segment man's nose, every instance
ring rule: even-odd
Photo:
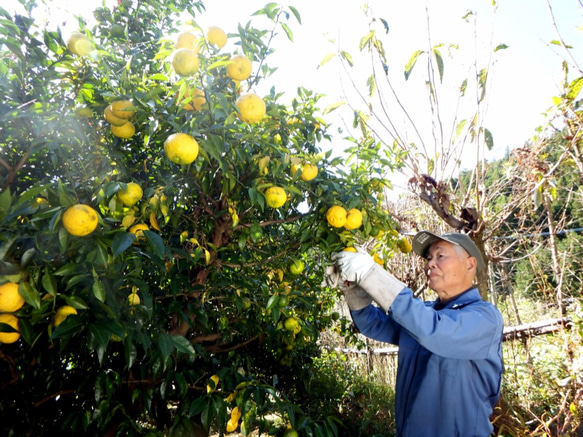
[[[435,262],[432,260],[428,260],[426,263],[426,269],[425,269],[427,274],[429,274],[431,270],[435,265]]]

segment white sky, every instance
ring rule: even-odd
[[[425,8],[428,4],[433,43],[458,44],[476,48],[483,54],[484,47],[504,43],[510,47],[497,53],[487,117],[485,126],[492,131],[496,147],[490,158],[500,158],[506,149],[521,146],[535,134],[535,128],[544,123],[543,112],[552,105],[551,97],[557,95],[562,78],[561,63],[565,56],[560,48],[548,43],[557,38],[551,22],[546,0],[499,0],[497,13],[492,15],[491,0],[411,0],[407,1],[369,0],[374,14],[387,20],[390,30],[384,46],[389,54],[389,65],[406,100],[415,100],[424,86],[411,79],[406,83],[402,78],[405,64],[413,52],[427,47],[427,23]],[[343,98],[336,64],[332,62],[317,68],[324,56],[335,50],[329,40],[334,39],[345,50],[356,56],[358,40],[367,32],[367,19],[362,11],[363,2],[330,0],[296,0],[289,3],[298,9],[302,17],[302,25],[297,24],[293,18],[288,21],[294,34],[294,43],[289,43],[282,31],[275,43],[276,53],[268,63],[280,69],[266,86],[293,93],[299,85],[327,96],[321,102],[322,107]],[[228,32],[236,32],[237,24],[257,19],[250,15],[266,4],[267,0],[206,0],[206,12],[194,18],[201,27],[216,25]],[[583,67],[583,34],[579,29],[583,12],[576,0],[549,0],[556,15],[556,20],[566,42],[574,46]],[[91,1],[54,0],[50,13],[51,18],[59,17],[65,9],[91,18]],[[461,18],[468,9],[477,11],[479,29],[478,38],[475,42],[473,31]],[[2,0],[3,7],[11,10],[16,0]],[[333,132],[342,124],[333,113]],[[450,74],[446,58],[445,75]],[[468,58],[468,62],[474,62],[475,55]],[[356,78],[364,84],[366,77]],[[101,1],[93,0],[98,6]]]

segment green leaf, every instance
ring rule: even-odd
[[[110,331],[108,327],[102,322],[97,322],[89,325],[89,343],[91,348],[97,352],[98,359],[100,363],[102,363],[110,338]]]
[[[369,95],[371,98],[374,94],[376,90],[376,84],[375,77],[376,76],[372,75],[368,78],[367,83],[367,84],[369,91]]]
[[[89,309],[89,305],[81,298],[77,296],[63,296],[67,304],[77,309]]]
[[[158,346],[162,355],[165,359],[169,357],[173,349],[173,345],[172,336],[169,334],[165,333],[161,333],[159,336],[158,341]]]
[[[460,96],[465,96],[465,93],[467,89],[467,83],[468,83],[467,79],[464,79],[460,87]]]
[[[337,55],[334,53],[330,53],[326,55],[325,55],[321,62],[320,61],[319,67],[322,67]]]
[[[93,294],[97,300],[101,302],[105,302],[106,291],[103,282],[98,279],[94,281],[92,288]]]
[[[488,73],[489,72],[485,69],[481,69],[483,70],[480,70],[478,78],[479,88],[481,91],[479,101],[483,101],[484,97],[485,97],[487,81]]]
[[[56,296],[57,288],[56,278],[52,275],[47,267],[45,270],[43,275],[41,279],[41,283],[46,292],[50,294],[50,295],[54,297]]]
[[[17,237],[12,237],[3,242],[1,246],[0,247],[0,260],[5,260],[11,251],[15,244],[18,239]]]
[[[135,361],[137,357],[137,349],[135,345],[132,341],[124,341],[125,351],[125,356],[128,369],[129,368],[131,368],[135,362]],[[122,338],[124,337],[119,337]]]
[[[292,6],[288,6],[288,7],[295,17],[299,24],[302,24],[301,19],[301,18],[300,14],[296,8]]]
[[[370,42],[373,38],[375,34],[375,33],[372,29],[368,34],[361,38],[359,44],[359,49],[362,51]]]
[[[272,295],[268,301],[267,305],[266,306],[266,310],[268,310],[275,306],[279,299],[278,295]]]
[[[39,292],[34,288],[32,286],[29,282],[20,282],[18,286],[18,292],[27,303],[36,309],[40,309],[41,305],[41,300]]]
[[[59,201],[60,205],[66,208],[71,206],[77,203],[76,199],[71,196],[68,191],[66,187],[62,182],[63,181],[59,181],[58,184],[58,189]]]
[[[567,92],[567,98],[573,100],[578,96],[580,92],[583,87],[583,77],[580,77],[575,79],[569,84]]]
[[[440,51],[435,48],[434,48],[433,52],[437,63],[440,80],[441,83],[443,80],[444,70],[444,66],[443,59],[441,55]]]
[[[20,263],[22,267],[26,267],[29,263],[33,259],[37,252],[35,248],[31,248],[26,251],[23,254],[21,258],[21,262]]]
[[[492,134],[490,130],[485,128],[484,129],[484,137],[487,149],[490,151],[493,149],[494,143]]]
[[[178,351],[183,353],[194,357],[196,354],[194,349],[192,345],[185,337],[177,335],[175,335],[171,337],[172,342]]]
[[[78,268],[76,264],[71,263],[63,266],[53,273],[56,276],[69,276],[76,272],[77,272]]]
[[[283,23],[281,23],[282,28],[283,28],[286,33],[287,36],[290,41],[293,41],[293,33],[287,24]]]
[[[15,205],[19,205],[24,203],[40,194],[45,192],[47,187],[45,186],[37,186],[39,187],[34,187],[27,190],[19,196],[18,195],[18,199],[15,204]]]
[[[503,50],[509,48],[509,46],[505,44],[501,43],[503,44],[499,44],[494,50],[494,52],[496,52],[500,50]]]
[[[422,50],[416,50],[418,51],[414,52],[405,66],[405,72],[404,70],[405,79],[408,80],[412,71],[412,70],[416,63],[420,55],[424,53],[424,51]]]
[[[323,115],[325,115],[332,112],[342,106],[346,104],[346,103],[342,101],[337,101],[339,102],[336,102],[327,106],[323,111]]]
[[[0,219],[3,219],[5,215],[5,212],[10,208],[12,199],[11,197],[11,193],[9,188],[6,188],[0,195]]]
[[[83,323],[81,319],[75,315],[71,315],[66,318],[58,327],[56,327],[51,336],[51,339],[66,338],[72,337],[75,334],[82,331],[83,327]]]
[[[347,52],[345,51],[341,51],[340,54],[341,57],[348,62],[349,66],[351,66],[351,68],[354,64],[352,56]]]
[[[152,81],[159,81],[166,82],[169,80],[167,76],[163,74],[158,73],[149,77],[148,79]]]
[[[212,403],[212,399],[208,399],[207,405],[204,409],[201,414],[201,422],[203,426],[205,429],[209,429],[214,415],[214,409]]]
[[[158,234],[150,230],[146,230],[142,232],[146,238],[156,254],[161,258],[163,258],[166,252],[164,243],[162,239]]]
[[[115,233],[112,244],[113,252],[113,257],[115,258],[129,248],[132,244],[135,241],[136,237],[133,233],[125,231],[119,231]]]
[[[385,33],[388,34],[389,32],[389,26],[387,20],[380,18],[380,20],[382,23],[385,30]]]
[[[465,120],[461,120],[457,125],[456,130],[456,137],[459,137],[465,126],[467,122],[467,120],[463,119]]]
[[[9,333],[20,332],[14,328],[10,325],[5,323],[0,322],[0,332],[4,332]]]

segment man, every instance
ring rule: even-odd
[[[424,302],[413,297],[412,291],[382,268],[365,252],[343,252],[334,254],[335,267],[327,272],[329,282],[336,283],[343,292],[355,324],[361,333],[376,340],[399,345],[395,408],[397,427],[397,436],[402,437],[488,437],[493,430],[489,417],[498,399],[503,368],[501,345],[503,330],[503,317],[492,304],[482,300],[478,290],[473,284],[477,272],[486,267],[478,249],[466,234],[450,233],[439,236],[423,230],[415,235],[412,246],[415,253],[425,258],[429,287],[437,293],[438,299],[433,302]]]

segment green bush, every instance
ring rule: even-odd
[[[339,431],[341,436],[365,437],[393,435],[395,429],[394,406],[394,392],[392,387],[378,380],[374,375],[365,375],[354,360],[348,359],[345,355],[335,352],[328,352],[313,360],[313,374],[307,385],[306,395],[301,404],[307,414],[319,412],[321,416],[337,416],[341,421],[343,425]]]

